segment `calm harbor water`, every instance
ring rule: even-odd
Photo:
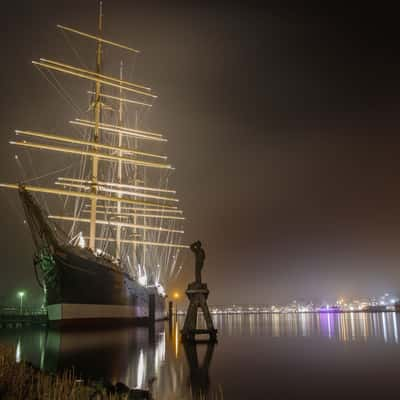
[[[214,316],[214,322],[219,331],[219,341],[216,345],[198,344],[184,347],[180,342],[179,330],[183,320],[179,318],[172,323],[159,323],[153,331],[143,328],[134,328],[102,331],[64,332],[41,329],[0,330],[0,342],[16,345],[16,358],[29,360],[35,365],[46,370],[53,371],[74,367],[79,374],[95,378],[104,378],[114,383],[121,381],[131,387],[151,387],[155,400],[193,399],[201,392],[210,394],[208,398],[241,399],[345,399],[372,398],[377,399],[400,398],[400,388],[398,374],[400,367],[400,313],[363,313],[325,314],[275,314]]]

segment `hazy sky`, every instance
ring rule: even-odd
[[[398,293],[400,280],[399,155],[400,63],[397,13],[390,9],[378,10],[379,2],[370,9],[310,9],[245,5],[211,2],[168,2],[105,0],[105,34],[113,39],[141,49],[143,53],[137,60],[137,80],[151,85],[160,96],[148,119],[149,128],[165,132],[169,139],[166,151],[176,169],[173,183],[177,189],[187,218],[185,242],[202,239],[207,255],[204,277],[212,291],[210,303],[265,303],[289,301],[295,298],[330,299],[340,296],[376,295],[386,291]],[[59,23],[96,32],[96,0],[36,0],[11,2],[2,13],[1,114],[1,181],[12,182],[22,178],[14,160],[15,149],[8,145],[15,128],[49,131],[65,125],[75,115],[29,61],[43,57],[74,60],[67,43],[55,26]],[[31,259],[32,247],[16,193],[0,191],[2,228],[0,295],[11,295],[19,287],[35,288]],[[193,273],[192,258],[187,254],[181,278],[169,287],[183,290]],[[38,168],[50,169],[44,156]]]

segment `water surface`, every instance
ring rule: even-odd
[[[232,399],[369,399],[400,398],[400,388],[398,375],[400,370],[400,348],[399,344],[400,314],[392,313],[359,313],[337,314],[275,314],[214,316],[214,322],[219,331],[219,341],[215,346],[204,344],[184,346],[180,343],[179,330],[184,320],[156,324],[155,330],[143,328],[77,332],[66,332],[38,329],[0,330],[0,341],[16,345],[16,359],[26,359],[43,369],[53,371],[74,367],[78,374],[94,378],[104,378],[114,383],[121,381],[131,387],[151,388],[155,399],[164,400],[197,398],[200,392],[209,394],[209,398],[217,398]]]

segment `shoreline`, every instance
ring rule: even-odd
[[[265,311],[259,312],[261,311],[237,312],[225,312],[211,313],[212,316],[235,315],[258,315],[269,314],[273,315],[298,314],[341,314],[362,313],[366,313],[370,314],[375,313],[400,313],[400,310],[352,310],[354,311],[346,310],[320,310],[318,311],[291,311],[279,312]],[[181,317],[186,315],[186,313],[177,313],[176,316]]]

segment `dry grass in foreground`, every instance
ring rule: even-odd
[[[73,371],[67,371],[59,375],[49,374],[34,368],[28,363],[23,362],[17,363],[15,360],[15,352],[12,348],[0,345],[0,399],[5,400],[87,400],[114,400],[139,399],[144,397],[137,397],[132,394],[108,394],[105,388],[86,385],[74,375]]]

